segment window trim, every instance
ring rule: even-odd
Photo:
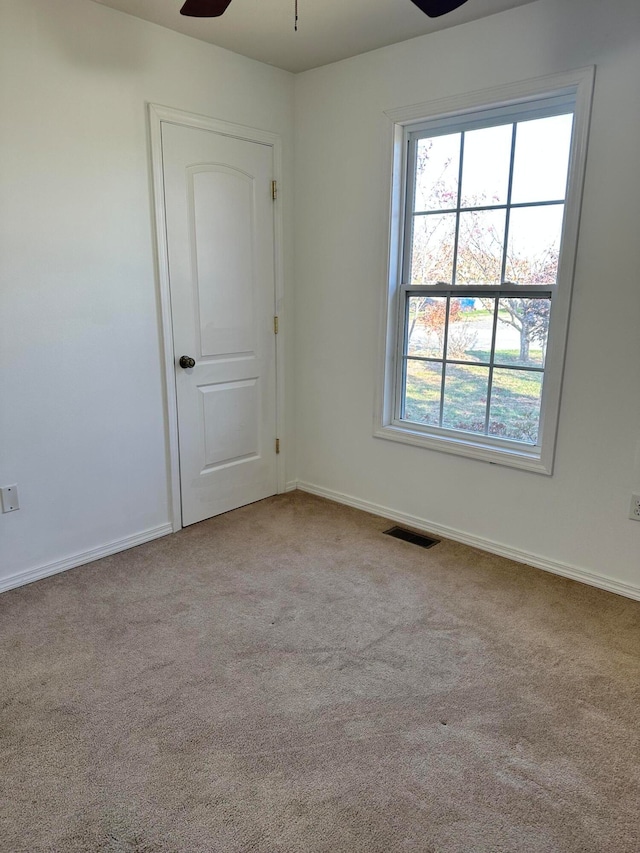
[[[588,133],[596,67],[589,67],[570,72],[533,79],[477,92],[386,111],[387,127],[386,167],[389,183],[389,217],[386,223],[386,233],[388,265],[381,316],[381,348],[373,435],[377,437],[549,475],[553,472],[565,355],[586,161]],[[407,187],[407,168],[406,133],[436,119],[445,126],[455,127],[475,113],[501,109],[507,122],[514,112],[549,99],[559,99],[560,103],[568,98],[575,99],[573,136],[569,168],[562,247],[557,284],[539,288],[553,291],[553,310],[548,339],[543,407],[538,446],[534,447],[516,442],[440,428],[429,428],[429,432],[395,417],[400,342],[405,333],[399,304],[404,290],[402,282],[402,259]],[[489,286],[487,290],[496,291],[500,286]]]

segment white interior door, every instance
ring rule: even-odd
[[[184,526],[277,493],[276,448],[276,404],[274,218],[271,184],[273,176],[273,147],[208,130],[163,121],[161,126],[168,260],[176,377],[182,517]],[[185,368],[179,364],[183,355],[194,360],[195,366]]]

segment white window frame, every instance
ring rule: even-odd
[[[385,115],[390,123],[386,161],[391,164],[388,239],[388,271],[381,317],[382,346],[374,423],[374,436],[549,475],[553,468],[578,235],[595,68],[591,67],[455,97],[387,111]],[[459,123],[480,112],[504,110],[506,124],[510,113],[551,99],[575,101],[574,123],[558,277],[554,290],[547,347],[538,445],[534,446],[499,438],[413,424],[397,417],[401,377],[401,355],[404,333],[404,294],[408,288],[403,282],[403,255],[408,168],[406,143],[409,133],[427,122]]]

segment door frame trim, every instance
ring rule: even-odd
[[[274,313],[280,320],[278,333],[275,337],[276,367],[276,432],[281,439],[284,435],[285,392],[284,383],[284,358],[286,329],[284,296],[283,215],[280,197],[282,170],[282,140],[279,134],[147,102],[150,151],[152,193],[155,227],[155,240],[156,278],[158,284],[164,379],[164,405],[167,454],[167,481],[173,532],[182,529],[182,520],[178,434],[178,415],[167,240],[161,129],[162,122],[212,131],[216,133],[270,146],[273,152],[273,179],[278,182],[278,200],[274,201],[274,266],[275,280]],[[285,470],[286,446],[276,457],[277,494],[286,491]]]

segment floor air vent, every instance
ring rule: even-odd
[[[393,537],[428,549],[438,544],[440,540],[396,526],[384,531],[384,534],[389,535]]]

